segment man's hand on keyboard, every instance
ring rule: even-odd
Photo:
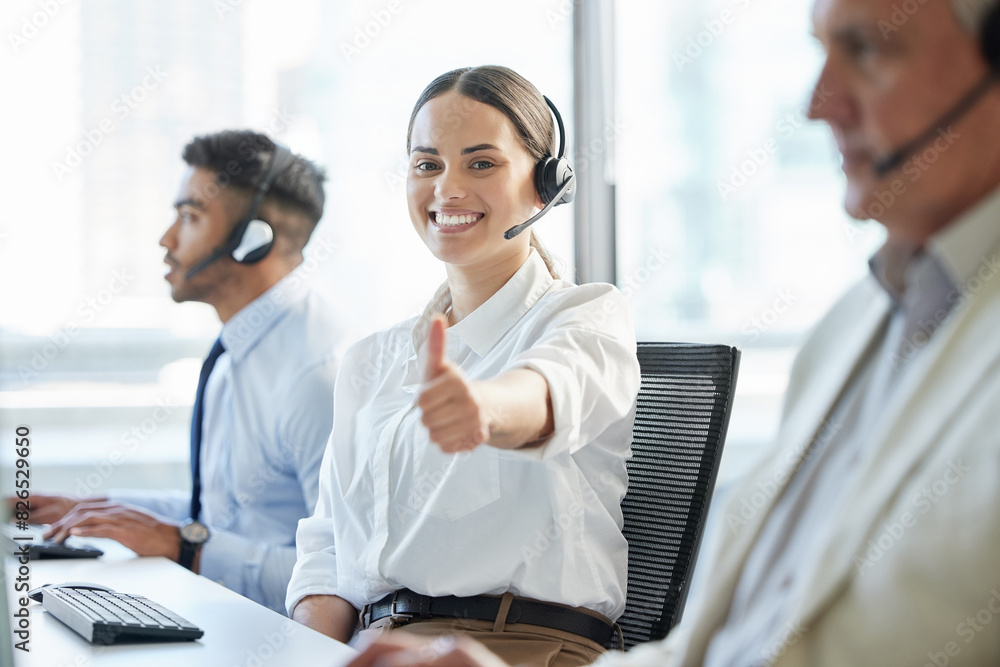
[[[44,537],[61,542],[70,536],[110,538],[131,549],[141,556],[161,556],[178,561],[181,541],[177,524],[164,521],[153,515],[129,506],[101,500],[94,502],[80,502],[61,519],[51,525]]]
[[[29,496],[29,502],[30,524],[50,524],[56,522],[72,510],[80,500],[60,495],[53,495],[33,493]],[[12,510],[20,499],[13,497],[8,497],[7,501]],[[103,500],[103,498],[94,498],[89,501]]]

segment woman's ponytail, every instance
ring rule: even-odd
[[[530,241],[530,245],[539,255],[552,277],[557,280],[561,278],[560,272],[556,266],[556,261],[543,245],[536,233],[532,229]]]

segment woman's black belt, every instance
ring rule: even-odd
[[[487,596],[459,597],[453,596],[433,597],[421,595],[406,589],[402,589],[364,607],[361,617],[365,628],[379,620],[390,616],[406,621],[421,618],[446,617],[495,622],[501,606],[501,596]],[[566,607],[518,597],[514,597],[507,614],[505,624],[519,623],[555,629],[584,637],[604,646],[608,644],[615,631],[614,626],[598,617]]]

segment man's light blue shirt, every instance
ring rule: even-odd
[[[331,306],[305,285],[301,272],[293,272],[228,320],[220,332],[225,351],[219,358],[206,385],[201,458],[202,494],[202,520],[211,530],[211,538],[201,549],[199,573],[282,614],[285,592],[295,561],[295,533],[298,520],[311,514],[316,503],[320,464],[332,426],[333,391],[338,354],[346,339],[342,322],[335,319]],[[190,517],[190,492],[113,492],[109,499],[136,505],[177,522]]]

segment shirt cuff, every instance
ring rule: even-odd
[[[315,552],[307,554],[300,554],[287,589],[285,603],[287,614],[291,617],[295,607],[303,598],[312,595],[341,595],[337,590],[336,557],[332,554],[321,552]]]
[[[158,491],[151,491],[136,489],[113,489],[107,493],[107,498],[111,502],[135,506],[153,513],[165,519],[181,522],[190,517],[190,494],[174,490]]]
[[[563,364],[545,359],[531,359],[516,364],[513,368],[527,368],[542,375],[548,386],[553,412],[553,434],[540,445],[509,450],[502,450],[502,453],[509,453],[518,458],[540,461],[550,460],[566,452],[573,453],[579,448],[580,434],[580,424],[577,416],[582,414],[581,393],[578,385],[579,379]]]

